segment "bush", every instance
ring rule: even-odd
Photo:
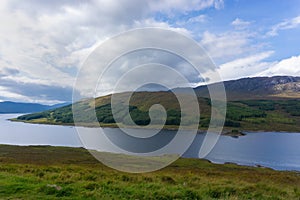
[[[226,120],[224,125],[228,127],[239,127],[242,125],[238,122],[237,122],[230,120]]]

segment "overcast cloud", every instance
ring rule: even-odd
[[[5,100],[50,103],[70,101],[72,96],[72,89],[78,70],[87,57],[97,46],[110,37],[133,28],[152,27],[170,28],[191,37],[204,47],[217,66],[220,74],[225,80],[258,75],[299,75],[299,59],[300,52],[292,51],[297,47],[292,48],[287,52],[281,52],[275,44],[280,44],[283,40],[280,34],[285,31],[295,31],[290,33],[290,37],[296,38],[296,32],[299,28],[299,17],[296,13],[290,12],[290,16],[274,16],[275,20],[263,25],[256,16],[235,15],[230,11],[231,3],[221,0],[193,0],[189,1],[181,0],[172,1],[166,0],[149,0],[145,1],[135,0],[108,1],[102,0],[54,0],[50,1],[30,0],[25,1],[9,0],[2,0],[0,5],[0,101]],[[186,64],[179,62],[174,64],[175,60],[167,56],[162,59],[186,76],[194,84],[203,80],[193,72],[187,69]],[[294,43],[299,44],[299,40],[294,39]],[[132,63],[137,62],[136,60],[126,62]],[[213,82],[209,77],[203,77]]]

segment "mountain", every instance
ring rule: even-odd
[[[67,105],[69,103],[64,103],[52,105],[45,105],[34,103],[22,103],[18,102],[4,101],[5,102],[0,102],[0,113],[28,113],[39,112],[47,110],[54,109]]]
[[[232,101],[237,100],[262,99],[280,99],[289,98],[300,99],[300,77],[282,76],[276,76],[272,77],[264,77],[244,78],[236,80],[225,81],[224,84],[226,91],[227,99]],[[194,89],[197,95],[203,97],[209,97],[209,92],[208,94],[207,86],[200,86]],[[212,86],[220,83],[210,84]]]
[[[299,77],[260,77],[258,78],[248,78],[231,81],[227,81],[224,83],[229,101],[227,103],[227,109],[225,125],[225,129],[278,131],[293,131],[300,132],[300,108]],[[151,106],[155,104],[161,104],[165,109],[167,113],[165,128],[177,128],[180,123],[180,118],[189,117],[186,121],[194,121],[191,117],[183,115],[181,117],[181,112],[179,103],[175,96],[171,91],[150,92],[139,92],[133,93],[130,100],[129,110],[131,117],[136,124],[143,126],[149,124],[150,120],[148,111]],[[91,100],[83,100],[75,103],[74,105],[80,114],[80,124],[84,126],[97,126],[97,124],[91,122],[91,113],[96,110],[97,121],[103,126],[116,126],[111,109],[111,95],[95,98],[95,110]],[[16,120],[33,123],[62,124],[66,124],[73,125],[73,120],[72,105],[68,105],[57,109],[21,116]],[[196,87],[195,90],[198,95],[198,101],[201,112],[199,129],[204,130],[208,128],[210,122],[211,106],[211,102],[207,95],[207,86]],[[131,125],[127,115],[120,115],[121,119],[123,125],[127,126]],[[184,97],[186,101],[189,101],[189,95],[184,88],[177,88]],[[115,94],[121,97],[129,94],[126,93]],[[188,110],[194,109],[191,105]],[[123,114],[123,109],[118,112]]]

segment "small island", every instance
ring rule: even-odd
[[[230,131],[226,131],[221,134],[227,136],[236,137],[245,136],[246,134],[239,130],[235,129],[234,129]]]

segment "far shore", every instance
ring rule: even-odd
[[[300,130],[293,130],[289,131],[272,129],[268,130],[264,130],[248,129],[247,130],[243,129],[239,129],[228,127],[224,127],[221,134],[226,136],[237,137],[244,136],[248,134],[246,133],[257,132],[277,132],[296,133],[300,133]],[[70,126],[75,127],[74,123],[60,123],[45,121],[36,121],[32,120],[32,121],[19,120],[16,118],[12,118],[14,119],[8,119],[9,121],[14,122],[20,122],[32,124],[48,125],[65,126]],[[92,123],[94,124],[88,123],[82,123],[80,124],[76,124],[76,126],[88,128],[99,128],[99,126],[102,128],[120,128],[117,124],[111,123],[112,124],[102,123]],[[161,129],[165,130],[174,131],[178,130],[178,126],[172,125],[166,125]],[[145,127],[143,126],[136,127],[130,126],[122,127],[122,128],[141,129],[145,129]],[[205,129],[199,128],[197,132],[198,134],[202,134],[207,132],[207,129]],[[151,127],[151,129],[160,129],[156,127],[155,127]],[[188,128],[190,127],[186,127],[186,130],[192,130]]]

